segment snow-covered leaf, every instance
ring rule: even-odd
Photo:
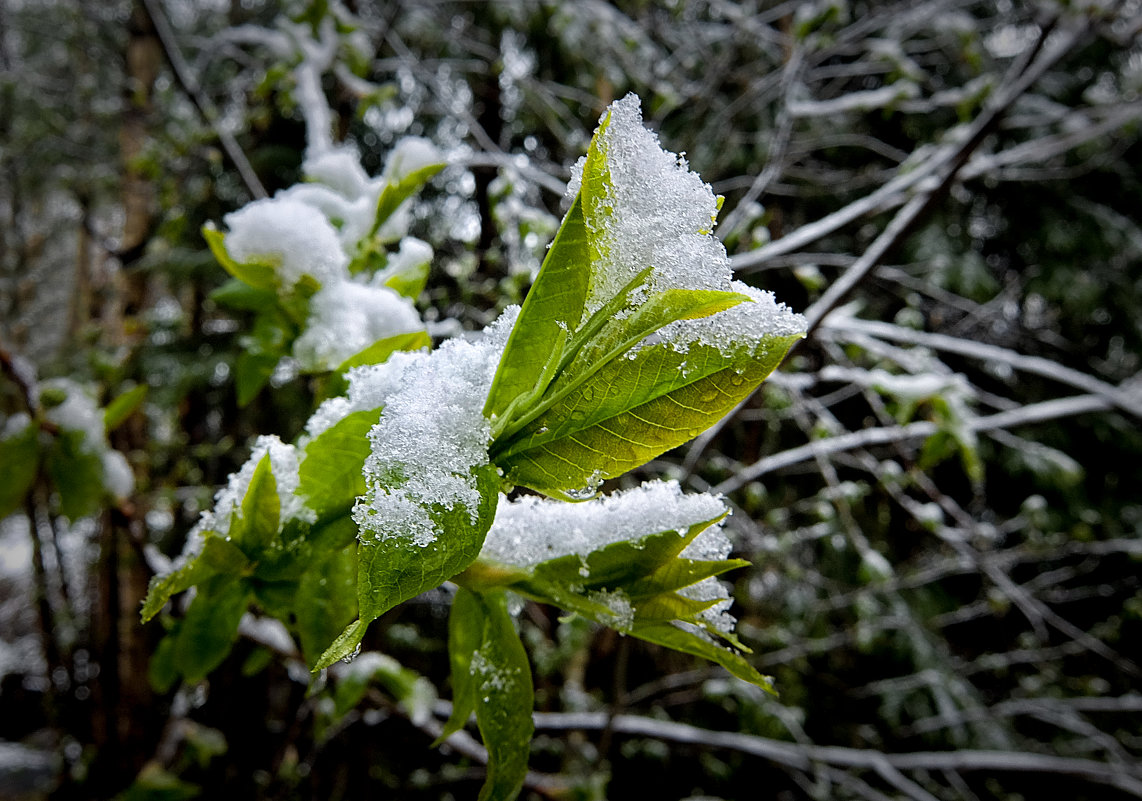
[[[348,626],[318,660],[315,669],[325,667],[353,652],[361,642],[368,624],[393,607],[439,585],[467,568],[478,557],[486,533],[493,519],[498,498],[500,480],[494,465],[486,464],[472,469],[478,496],[477,506],[471,508],[458,503],[451,508],[434,504],[426,510],[436,537],[423,545],[399,532],[387,537],[363,533],[357,548],[357,589],[359,618]]]

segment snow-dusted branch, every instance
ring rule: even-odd
[[[902,426],[891,426],[870,428],[817,440],[768,456],[740,469],[732,476],[714,487],[714,491],[722,493],[731,492],[766,474],[810,460],[824,454],[833,454],[891,444],[920,440],[935,434],[940,428],[935,422],[918,421]],[[971,431],[982,432],[1044,422],[1112,408],[1112,403],[1100,394],[1090,394],[1050,400],[987,416],[964,421]]]
[[[1050,68],[1084,39],[1090,28],[1084,24],[1075,24],[1056,33],[1049,25],[1041,31],[1039,44],[1027,55],[1030,59],[1024,70],[1017,64],[1011,71],[1012,76],[997,91],[969,127],[958,144],[945,150],[935,159],[934,180],[926,183],[904,205],[885,229],[861,256],[828,289],[805,313],[811,334],[823,320],[876,266],[889,250],[893,249],[947,191],[960,170],[1019,97],[1028,90]]]
[[[795,770],[808,770],[815,761],[838,767],[872,770],[884,775],[886,771],[1012,772],[1076,777],[1115,788],[1133,796],[1142,798],[1142,771],[1135,765],[1114,765],[1092,760],[1044,754],[981,750],[897,753],[887,753],[875,750],[793,743],[745,733],[714,731],[686,724],[634,715],[609,716],[605,713],[535,713],[536,730],[547,731],[583,730],[596,731],[607,729],[618,734],[647,737],[668,742],[729,750],[763,759]]]
[[[994,364],[1002,364],[1021,371],[1054,380],[1103,399],[1106,403],[1142,419],[1142,392],[1117,387],[1092,376],[1045,358],[1025,355],[998,346],[943,334],[924,332],[885,322],[860,320],[849,316],[830,318],[824,325],[824,335],[852,333],[863,334],[889,341],[905,343],[970,357]],[[995,428],[1008,427],[996,424]]]

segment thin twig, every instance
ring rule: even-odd
[[[235,137],[222,125],[216,108],[202,90],[180,50],[173,32],[157,0],[142,0],[142,7],[150,18],[168,62],[177,81],[207,123],[211,126],[228,157],[234,165],[251,195],[258,199],[267,197],[267,193]]]

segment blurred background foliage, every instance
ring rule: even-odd
[[[693,490],[722,490],[736,510],[728,526],[749,569],[732,574],[741,634],[781,693],[773,699],[718,670],[529,605],[519,619],[536,668],[537,728],[526,798],[1020,799],[1141,797],[1142,529],[1139,355],[1142,351],[1142,3],[1116,2],[769,0],[323,2],[2,0],[0,17],[0,430],[29,409],[28,374],[71,377],[104,404],[142,385],[147,395],[109,435],[136,477],[130,498],[67,509],[66,494],[38,473],[18,510],[0,523],[0,797],[174,799],[225,793],[257,798],[469,798],[482,778],[480,746],[468,737],[431,750],[447,698],[444,603],[432,592],[382,618],[366,645],[391,657],[317,680],[252,617],[230,658],[205,681],[157,692],[145,678],[162,627],[138,625],[138,607],[158,554],[174,554],[219,485],[244,461],[254,434],[296,436],[321,387],[282,368],[269,390],[239,409],[232,374],[249,322],[208,299],[225,278],[198,232],[203,224],[297,180],[305,138],[289,62],[258,34],[288,16],[315,28],[336,18],[342,47],[324,83],[341,140],[355,142],[374,175],[400,135],[429,136],[451,159],[415,205],[413,229],[437,254],[420,306],[439,336],[482,325],[524,294],[563,212],[563,186],[607,102],[633,91],[641,95],[648,124],[726,199],[719,229],[741,277],[809,315],[815,329],[775,377],[712,432],[615,484],[666,473]]]

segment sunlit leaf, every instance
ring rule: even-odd
[[[754,353],[727,352],[696,342],[683,354],[666,345],[644,347],[636,353],[612,359],[566,394],[512,437],[494,442],[491,456],[504,470],[508,481],[557,497],[566,497],[643,464],[667,450],[692,439],[730,411],[775,369],[799,335],[764,338]]]

